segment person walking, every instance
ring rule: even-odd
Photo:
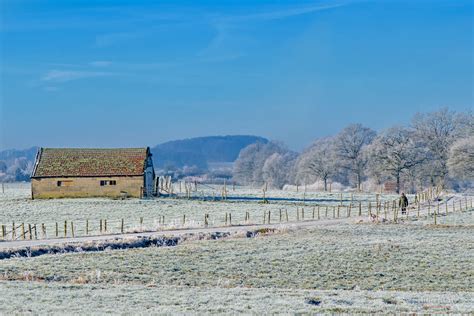
[[[406,213],[407,208],[409,203],[408,204],[408,199],[404,193],[402,191],[399,201],[399,207],[401,208],[402,214],[403,215],[407,214]]]

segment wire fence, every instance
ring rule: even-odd
[[[439,218],[456,213],[473,210],[473,197],[446,197],[433,200],[419,196],[412,205],[404,209],[398,200],[361,203],[363,202],[334,205],[319,205],[287,207],[270,210],[265,210],[260,215],[256,212],[242,211],[215,215],[211,213],[203,213],[200,219],[190,218],[185,214],[168,218],[162,215],[152,218],[91,219],[79,220],[68,220],[46,223],[24,223],[12,222],[8,224],[1,224],[1,240],[28,240],[54,238],[70,238],[82,236],[106,235],[159,231],[178,229],[213,227],[223,227],[249,225],[262,225],[348,218],[368,218],[370,222],[379,223],[397,223],[412,219],[428,219],[435,225],[439,225]]]

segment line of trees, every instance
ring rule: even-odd
[[[242,150],[234,166],[234,180],[240,184],[253,185],[261,185],[265,183],[270,187],[281,188],[286,184],[300,185],[321,182],[324,190],[328,190],[328,184],[336,182],[361,191],[363,183],[377,187],[388,181],[395,183],[397,193],[403,188],[409,191],[414,191],[418,188],[437,185],[448,186],[457,189],[472,187],[474,180],[474,118],[471,112],[455,112],[445,108],[438,111],[427,113],[419,113],[414,116],[408,126],[394,126],[378,133],[371,129],[360,124],[349,125],[334,136],[317,139],[307,148],[300,153],[293,152],[280,143],[274,142],[252,144]]]

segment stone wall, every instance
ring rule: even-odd
[[[31,179],[32,193],[32,198],[36,199],[47,198],[92,197],[122,197],[122,192],[126,192],[129,197],[141,198],[141,191],[144,184],[144,180],[143,176],[131,176],[129,177],[100,177],[56,178],[51,178]],[[111,181],[112,180],[116,181],[116,185],[100,185],[101,180]],[[62,181],[61,186],[58,186],[58,181]]]

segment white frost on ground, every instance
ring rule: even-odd
[[[131,314],[158,313],[162,314],[191,313],[211,313],[228,314],[243,313],[250,314],[295,313],[346,312],[350,313],[367,312],[374,313],[407,312],[434,313],[462,313],[467,314],[473,311],[473,294],[469,292],[421,292],[338,290],[332,291],[264,288],[214,288],[158,286],[151,284],[147,286],[131,285],[66,285],[53,283],[29,282],[0,282],[0,305],[4,314],[59,314],[97,314],[110,313]]]
[[[120,232],[122,219],[124,219],[124,231],[156,230],[161,228],[204,227],[204,214],[209,214],[209,226],[222,226],[225,222],[225,214],[230,212],[233,224],[245,224],[245,214],[249,211],[250,218],[249,223],[262,223],[265,212],[271,212],[271,221],[275,223],[279,218],[281,209],[284,222],[287,211],[289,221],[301,220],[302,214],[297,215],[297,209],[305,208],[305,219],[312,218],[314,206],[319,204],[331,207],[340,204],[340,193],[311,192],[306,195],[306,199],[318,199],[319,203],[309,202],[304,206],[302,202],[284,201],[272,201],[268,204],[262,204],[259,200],[239,201],[205,201],[181,199],[162,198],[151,200],[130,199],[126,200],[116,200],[103,198],[31,200],[30,183],[7,183],[5,187],[5,194],[0,193],[0,224],[6,224],[9,232],[13,221],[17,225],[21,223],[30,224],[37,224],[37,229],[41,236],[40,225],[44,223],[49,237],[54,237],[56,221],[62,236],[64,221],[74,221],[76,235],[85,235],[86,220],[89,220],[89,231],[96,234],[99,232],[100,220],[107,220],[107,232]],[[366,206],[369,201],[375,203],[376,198],[375,194],[357,194],[343,193],[343,204],[348,205],[353,198],[354,204],[360,201]],[[228,196],[247,197],[261,197],[260,190],[242,187],[237,187],[235,192],[228,186]],[[304,199],[304,192],[293,192],[277,190],[267,192],[267,197]],[[212,189],[207,185],[193,195],[198,196],[211,196],[218,188]],[[394,195],[382,195],[381,201],[394,199]],[[322,218],[326,215],[324,207],[320,210]],[[333,215],[331,208],[327,214],[330,219]],[[160,222],[164,215],[165,226]],[[341,210],[341,217],[347,211]],[[186,218],[183,226],[183,214]],[[143,225],[139,224],[143,217]]]

